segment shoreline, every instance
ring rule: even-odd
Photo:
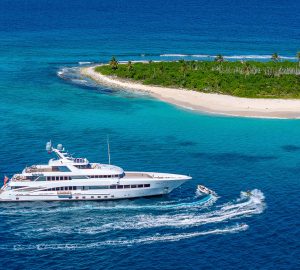
[[[270,99],[244,98],[211,93],[204,93],[191,90],[164,87],[158,86],[146,85],[133,81],[115,77],[104,75],[94,71],[95,66],[84,67],[80,68],[80,73],[84,76],[88,77],[100,84],[107,85],[114,88],[120,88],[133,91],[144,92],[158,99],[175,105],[183,108],[206,113],[218,115],[243,117],[260,118],[300,119],[300,99]]]

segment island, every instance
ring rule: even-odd
[[[209,113],[239,116],[277,118],[300,118],[300,71],[299,62],[281,61],[275,55],[272,60],[267,62],[249,61],[238,61],[232,62],[226,61],[219,55],[215,61],[186,61],[182,60],[167,62],[136,62],[120,63],[113,57],[110,63],[91,67],[85,67],[81,69],[81,73],[102,84],[108,84],[113,87],[124,88],[136,91],[144,91],[157,98],[186,108]]]

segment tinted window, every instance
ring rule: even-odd
[[[142,188],[143,186],[143,184],[139,184],[138,187],[138,188]]]
[[[134,185],[131,185],[131,188],[136,188],[138,186]]]
[[[114,185],[110,186],[110,189],[116,189],[116,187],[117,186]]]
[[[123,185],[118,185],[117,188],[119,189],[123,189]]]
[[[124,185],[124,188],[130,188],[130,185]]]
[[[150,187],[150,184],[144,184],[144,187]]]

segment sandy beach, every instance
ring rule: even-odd
[[[190,90],[170,88],[147,85],[110,76],[106,76],[94,71],[95,66],[81,68],[81,74],[90,78],[101,84],[107,85],[111,87],[127,89],[127,90],[140,91],[145,92],[152,96],[161,100],[187,109],[196,110],[207,113],[234,116],[265,118],[272,118],[295,119],[300,118],[300,100],[292,99],[256,99],[242,98],[225,95],[205,93],[198,92]]]

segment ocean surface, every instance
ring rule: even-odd
[[[0,204],[0,269],[264,269],[300,269],[300,124],[299,120],[255,119],[207,115],[161,102],[145,95],[101,87],[78,75],[78,67],[89,63],[106,62],[114,55],[121,61],[140,60],[209,59],[220,52],[229,59],[255,59],[266,60],[276,51],[284,59],[295,60],[295,53],[300,50],[300,1],[287,1],[229,0],[201,1],[197,0],[133,1],[110,0],[96,1],[0,0],[0,177],[19,172],[27,165],[47,162],[50,157],[44,149],[47,140],[63,144],[75,155],[86,157],[92,161],[107,162],[106,137],[110,136],[112,163],[121,166],[126,170],[144,170],[190,174],[194,179],[165,197],[108,202],[50,202],[7,204]],[[206,203],[195,193],[197,184],[205,184],[218,194],[218,198]],[[251,189],[255,197],[246,199],[240,192]]]

